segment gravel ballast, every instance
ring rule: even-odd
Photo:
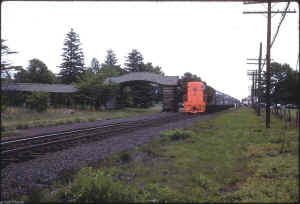
[[[169,123],[161,125],[162,126],[149,127],[124,134],[120,134],[116,136],[110,137],[100,141],[84,144],[60,151],[47,153],[35,159],[21,163],[11,164],[1,170],[1,200],[10,200],[16,196],[21,195],[33,189],[46,187],[52,183],[50,182],[57,178],[62,171],[70,170],[75,171],[112,154],[122,152],[143,144],[150,142],[153,137],[158,136],[161,131],[177,128],[191,127],[196,120],[205,120],[217,115],[218,113],[213,114],[201,115],[197,117]]]

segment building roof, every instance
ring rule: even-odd
[[[178,80],[179,80],[178,76],[165,76],[158,74],[147,72],[133,72],[128,74],[127,74],[117,77],[113,77],[106,79],[104,83],[106,84],[111,83],[122,83],[132,81],[146,81],[163,85],[171,86],[175,86],[178,85]]]
[[[1,90],[4,91],[26,91],[30,92],[37,91],[45,92],[62,93],[72,93],[77,91],[77,89],[74,85],[60,84],[50,84],[32,83],[1,83]]]

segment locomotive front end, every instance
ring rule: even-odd
[[[184,112],[191,113],[196,113],[205,112],[206,110],[206,104],[204,98],[204,84],[201,82],[188,82],[187,87],[187,97],[185,102],[184,100]]]

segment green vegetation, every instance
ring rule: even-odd
[[[25,83],[48,83],[50,84],[55,82],[55,75],[52,71],[48,69],[45,63],[38,59],[35,58],[29,61],[29,65],[27,69],[20,69],[18,73],[15,76],[15,80],[16,82]]]
[[[49,94],[44,92],[32,92],[32,93],[26,100],[26,105],[29,109],[34,110],[38,112],[41,112],[46,111],[49,105]]]
[[[205,121],[200,121],[188,130],[177,130],[164,132],[150,143],[139,147],[127,153],[132,158],[125,163],[120,162],[124,156],[124,152],[112,156],[92,165],[96,170],[88,170],[92,172],[83,178],[82,173],[76,175],[72,185],[62,185],[58,193],[46,191],[41,196],[47,201],[81,201],[80,199],[92,201],[115,201],[121,198],[125,201],[184,202],[296,202],[299,198],[298,183],[299,179],[298,166],[298,142],[297,131],[281,121],[272,116],[271,129],[266,129],[263,117],[257,117],[252,109],[242,109],[232,112],[228,111],[218,117]],[[180,140],[171,140],[176,135],[190,135],[182,136]],[[76,186],[82,190],[70,191]],[[104,184],[106,182],[110,186],[108,191]],[[124,188],[124,194],[117,193]],[[103,179],[94,176],[95,172]],[[60,197],[60,195],[67,195],[70,197]],[[114,184],[109,182],[113,180]]]
[[[64,42],[63,54],[62,55],[63,59],[61,64],[60,67],[61,68],[60,72],[61,78],[60,78],[63,83],[69,84],[76,81],[81,78],[85,70],[84,69],[84,57],[80,41],[79,34],[76,33],[72,27],[71,29],[66,35]]]
[[[270,72],[271,82],[271,89],[272,91],[270,95],[272,104],[297,104],[299,100],[300,94],[299,95],[298,77],[299,73],[300,72],[295,69],[293,69],[290,65],[285,63],[281,64],[276,62],[272,62],[271,65],[272,68]],[[264,72],[262,85],[263,89],[262,92],[264,97],[262,98],[264,102],[266,84],[266,72]]]
[[[145,109],[129,108],[125,108],[121,110],[103,111],[80,110],[62,109],[56,109],[50,108],[46,111],[42,112],[38,112],[29,110],[24,111],[24,108],[12,107],[8,107],[2,112],[1,116],[2,124],[1,123],[2,130],[10,130],[27,128],[36,127],[44,127],[46,126],[63,124],[79,122],[88,122],[96,121],[96,119],[111,119],[120,118],[157,113],[161,112],[161,107],[158,105],[151,108]]]
[[[183,130],[179,129],[176,129],[172,130],[163,132],[160,134],[161,140],[162,141],[166,141],[167,139],[172,140],[183,140],[190,137],[194,134],[192,131]]]

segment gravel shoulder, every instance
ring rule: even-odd
[[[122,152],[151,141],[153,137],[158,136],[161,131],[177,128],[191,127],[195,121],[204,120],[214,117],[222,113],[215,113],[213,114],[206,114],[193,118],[169,123],[158,126],[146,128],[132,132],[107,138],[101,141],[98,141],[91,143],[84,144],[60,151],[45,154],[38,158],[26,162],[8,165],[8,166],[1,170],[1,200],[9,200],[34,189],[40,189],[49,186],[53,180],[59,176],[61,172],[68,170],[76,171],[81,168],[100,160],[114,153]]]

